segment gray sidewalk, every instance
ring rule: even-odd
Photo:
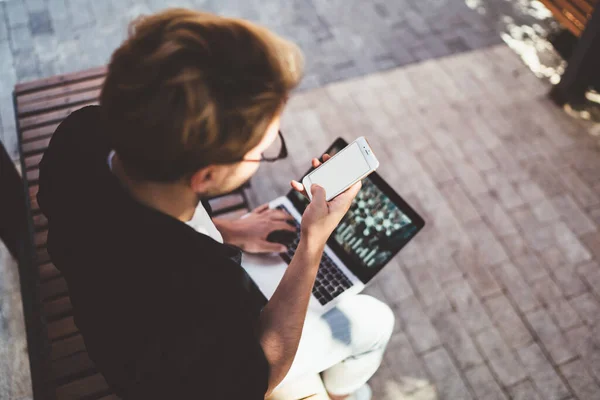
[[[356,0],[177,0],[0,0],[0,138],[12,156],[16,157],[15,130],[11,93],[15,83],[106,64],[112,52],[124,38],[128,22],[135,17],[168,7],[182,6],[246,18],[261,23],[298,43],[305,52],[307,61],[307,74],[302,87],[309,88],[321,86],[329,82],[483,47],[501,42],[496,30],[499,14],[491,12],[484,15],[470,9],[460,0],[382,0],[371,2]]]

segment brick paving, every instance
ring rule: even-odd
[[[370,2],[358,0],[177,0],[0,0],[0,138],[11,155],[16,158],[16,135],[11,94],[15,83],[75,71],[106,64],[112,52],[124,38],[128,22],[135,17],[168,7],[179,6],[205,10],[231,16],[238,16],[258,22],[295,41],[306,53],[307,73],[301,88],[319,87],[330,82],[500,43],[500,38],[496,31],[498,16],[493,7],[485,16],[468,8],[462,0],[381,0]]]
[[[600,156],[596,143],[587,132],[590,126],[570,119],[554,107],[546,97],[548,85],[537,79],[508,47],[502,45],[335,83],[300,93],[291,99],[282,126],[292,152],[290,160],[262,167],[253,183],[252,198],[255,205],[287,192],[289,178],[302,176],[309,158],[324,150],[338,135],[349,139],[366,134],[381,160],[380,172],[427,221],[427,226],[376,279],[367,291],[393,305],[398,323],[383,366],[371,382],[379,400],[409,399],[451,400],[470,399],[569,399],[592,400],[600,398],[600,175]]]

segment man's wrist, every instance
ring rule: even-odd
[[[213,218],[213,222],[215,226],[223,238],[224,243],[233,245],[237,245],[234,241],[235,234],[233,234],[234,230],[232,227],[232,222],[234,221],[218,218]]]
[[[303,236],[301,236],[296,252],[297,253],[299,252],[307,257],[309,261],[319,263],[322,256],[324,250],[325,244],[315,240],[311,240]]]

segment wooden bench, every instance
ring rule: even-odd
[[[20,261],[20,268],[34,395],[35,400],[116,399],[88,356],[82,338],[74,324],[71,303],[66,282],[50,259],[46,248],[47,230],[47,220],[40,211],[36,200],[39,174],[38,165],[56,127],[72,112],[82,107],[97,103],[107,68],[102,67],[76,73],[58,76],[17,85],[14,91],[14,101],[28,214],[28,238],[26,245],[29,249]],[[244,187],[232,193],[209,200],[215,215],[227,218],[235,218],[247,213],[249,206]]]
[[[549,9],[560,24],[567,29],[577,37],[580,37],[586,26],[588,21],[591,17],[594,8],[598,2],[598,0],[541,0],[542,3]]]

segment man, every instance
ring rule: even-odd
[[[342,399],[362,386],[358,393],[369,392],[364,384],[377,369],[393,327],[393,315],[385,305],[367,296],[356,296],[324,317],[307,316],[307,305],[325,243],[359,190],[360,183],[330,202],[326,202],[323,188],[311,187],[314,198],[303,215],[299,248],[274,296],[267,303],[240,266],[240,248],[254,252],[277,252],[282,245],[265,241],[270,230],[290,229],[286,214],[260,206],[245,219],[229,222],[210,219],[204,198],[231,191],[250,178],[270,148],[279,146],[279,118],[288,97],[301,78],[302,60],[298,47],[251,23],[183,9],[172,9],[134,22],[130,36],[113,54],[99,107],[88,107],[73,113],[58,128],[40,166],[39,205],[49,220],[48,253],[68,282],[76,323],[84,339],[90,356],[115,392],[124,399],[263,399],[286,378],[323,371],[325,384],[334,399]],[[291,183],[296,190],[304,190],[298,182]]]

